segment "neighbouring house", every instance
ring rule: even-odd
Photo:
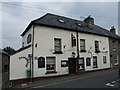
[[[114,68],[117,66],[118,66],[118,65],[120,58],[120,39],[112,38],[113,37],[118,37],[116,35],[116,31],[114,25],[112,28],[111,26],[110,32],[107,32],[111,34],[112,37],[110,38],[109,39],[110,55],[110,57],[111,67]],[[110,33],[111,31],[113,33]]]
[[[14,80],[23,79],[27,78],[26,74],[26,70],[30,70],[31,72],[31,76],[35,78],[38,77],[46,77],[60,75],[70,74],[77,73],[83,71],[88,71],[106,69],[110,68],[110,55],[109,38],[118,39],[119,41],[120,37],[116,35],[114,35],[115,37],[111,36],[111,32],[105,29],[98,26],[94,24],[94,19],[89,16],[83,21],[81,21],[65,17],[52,14],[48,13],[42,17],[32,21],[30,23],[23,33],[21,34],[22,38],[22,47],[18,50],[17,50],[15,54],[10,57],[10,80]]]
[[[0,68],[0,73],[4,72],[8,72],[9,69],[9,65],[10,57],[7,52],[6,52],[1,49],[0,50],[0,63],[1,61]]]

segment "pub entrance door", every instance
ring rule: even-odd
[[[75,58],[68,58],[69,64],[69,74],[73,74],[77,72],[77,68],[76,67],[77,63],[77,59]]]

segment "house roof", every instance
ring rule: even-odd
[[[21,35],[22,36],[24,36],[27,31],[29,30],[32,25],[37,25],[51,27],[56,28],[60,28],[62,29],[74,31],[86,33],[97,35],[104,36],[116,39],[119,39],[120,41],[120,36],[117,35],[99,26],[87,23],[86,22],[73,19],[62,16],[55,15],[53,14],[48,13],[42,17],[32,21],[31,22],[25,30]]]
[[[30,45],[23,47],[17,50],[16,50],[14,54],[11,55],[13,55],[17,53],[22,51],[31,47],[31,43]]]
[[[0,54],[4,54],[8,55],[8,53],[1,49],[0,50]]]

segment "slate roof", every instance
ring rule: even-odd
[[[0,50],[0,54],[4,54],[8,55],[8,53],[1,49]]]
[[[104,36],[116,39],[119,39],[120,41],[120,36],[117,35],[103,28],[96,25],[89,24],[83,21],[81,21],[69,18],[62,16],[60,16],[56,15],[48,13],[42,17],[32,21],[31,22],[25,30],[21,35],[22,36],[26,35],[25,34],[30,28],[33,24],[35,24],[43,26],[51,27],[55,28],[59,28],[67,30],[76,31],[86,33],[97,35]]]

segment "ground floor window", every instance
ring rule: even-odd
[[[118,55],[114,55],[115,64],[119,63],[118,62]]]
[[[98,67],[97,64],[97,57],[95,55],[93,58],[93,68],[97,68]]]
[[[46,70],[49,71],[55,71],[55,57],[46,57]]]
[[[86,58],[86,66],[91,66],[91,58],[87,57],[89,58]]]
[[[79,65],[79,69],[84,69],[84,57],[80,58],[79,59],[78,63]]]
[[[107,63],[106,56],[103,56],[103,62],[104,64]]]

